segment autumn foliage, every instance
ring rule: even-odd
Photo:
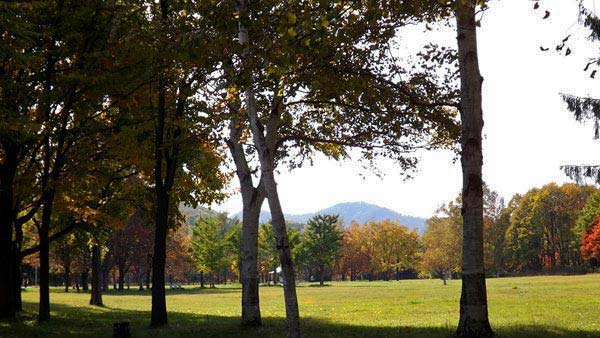
[[[600,216],[595,218],[593,226],[589,228],[582,238],[581,245],[581,254],[583,259],[587,261],[593,261],[598,262],[600,259]]]

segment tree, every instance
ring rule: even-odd
[[[544,269],[565,269],[580,265],[581,257],[579,243],[582,235],[577,233],[577,222],[582,210],[596,189],[590,186],[580,186],[572,184],[566,184],[559,186],[554,183],[550,183],[538,189],[532,189],[522,196],[515,196],[511,202],[510,210],[505,210],[505,216],[509,221],[505,236],[505,252],[507,268],[515,272],[530,271],[540,271]],[[587,212],[592,212],[593,208],[589,208]]]
[[[600,260],[600,217],[596,217],[592,226],[586,232],[583,236],[581,242],[581,254],[583,259],[593,264],[597,264]]]
[[[190,230],[183,225],[182,225],[171,231],[169,238],[168,236],[167,249],[166,272],[170,280],[175,281],[187,281],[190,273],[194,271],[194,266],[191,253],[192,248],[191,241],[192,234],[188,231]]]
[[[243,131],[249,130],[254,148],[249,148],[259,163],[261,176],[257,186],[248,184],[248,194],[242,192],[245,203],[260,201],[267,197],[273,218],[272,222],[284,262],[282,266],[287,281],[284,289],[287,300],[288,332],[290,336],[299,336],[299,328],[296,302],[292,286],[291,253],[286,252],[289,246],[284,232],[285,220],[276,193],[274,171],[277,165],[288,164],[292,168],[299,166],[314,153],[319,152],[336,159],[347,157],[349,148],[363,149],[363,157],[370,165],[378,155],[396,158],[403,169],[413,168],[417,160],[408,154],[416,144],[446,147],[457,131],[451,103],[446,106],[431,103],[448,101],[452,95],[432,84],[428,75],[422,74],[405,82],[394,81],[405,71],[384,57],[389,54],[384,52],[372,54],[371,50],[385,49],[397,26],[391,23],[386,9],[361,3],[331,3],[297,2],[279,6],[277,2],[267,1],[249,4],[238,0],[237,16],[239,48],[231,62],[224,62],[232,71],[223,70],[228,79],[224,105],[233,114],[231,130],[238,129],[235,139],[247,138]],[[248,175],[251,171],[237,165],[242,162],[235,158],[239,180],[251,181]],[[264,55],[260,41],[269,41],[269,46],[275,53]],[[288,20],[271,21],[274,11]],[[356,40],[371,46],[367,48],[357,48]],[[243,148],[238,147],[233,154],[243,154]],[[345,15],[354,12],[358,15]]]
[[[478,49],[476,33],[477,29],[477,23],[476,14],[479,1],[475,0],[456,0],[454,6],[457,34],[459,71],[460,75],[460,88],[461,144],[461,161],[463,178],[462,191],[463,241],[461,278],[462,284],[460,304],[460,317],[456,335],[463,337],[488,337],[493,335],[488,316],[483,245],[483,189],[482,170],[483,160],[481,135],[483,126],[482,101],[481,95],[483,79],[479,70]]]
[[[302,245],[309,258],[309,264],[313,264],[317,267],[319,275],[319,283],[323,287],[325,277],[326,269],[332,269],[334,262],[338,255],[343,232],[339,228],[339,215],[316,215],[307,221],[307,226],[305,230]]]
[[[192,228],[192,239],[191,244],[193,257],[198,268],[210,274],[210,287],[215,288],[215,274],[223,271],[231,265],[231,257],[227,240],[225,238],[225,225],[222,218],[214,216],[207,216],[197,220]]]
[[[573,229],[574,234],[579,238],[582,238],[585,233],[592,227],[595,222],[596,217],[600,216],[600,191],[595,191],[587,200],[584,206],[581,210],[577,219],[575,227]]]
[[[338,260],[338,266],[343,277],[348,273],[351,281],[353,281],[361,273],[369,271],[369,267],[370,257],[369,253],[364,250],[366,248],[363,243],[366,241],[366,235],[363,226],[353,221],[346,229],[343,238],[343,243],[340,249],[340,257]]]
[[[427,227],[424,232],[422,238],[424,250],[421,260],[421,271],[427,273],[433,273],[442,279],[445,286],[446,280],[453,273],[461,272],[461,260],[460,255],[462,247],[462,219],[460,216],[460,210],[456,204],[450,203],[448,206],[440,209],[444,214],[440,216],[435,216],[427,220]]]

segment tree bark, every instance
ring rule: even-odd
[[[461,212],[463,217],[462,285],[460,304],[460,318],[456,336],[463,337],[490,337],[494,335],[489,322],[488,314],[483,249],[483,202],[482,169],[483,160],[482,147],[482,130],[483,126],[482,105],[482,78],[479,71],[478,52],[476,32],[476,0],[456,0],[457,36],[460,78],[460,109],[462,126],[461,145],[461,160],[463,177],[462,196],[463,203]]]
[[[254,143],[258,151],[261,170],[261,177],[264,181],[265,190],[272,218],[272,224],[276,242],[276,248],[278,252],[281,263],[282,273],[284,280],[283,284],[286,307],[286,320],[287,338],[293,338],[301,337],[300,329],[298,303],[296,291],[294,265],[292,259],[290,246],[284,216],[278,195],[277,186],[274,175],[274,143],[268,143],[264,134],[264,129],[259,119],[256,106],[253,89],[249,87],[246,91],[246,107],[253,137]],[[269,127],[272,134],[277,127],[276,124],[271,122]],[[242,29],[240,35],[244,34]]]
[[[324,272],[325,274],[324,270],[324,267],[322,266],[319,267],[320,281],[320,286],[324,286],[324,277],[325,279]]]
[[[123,264],[119,264],[118,269],[119,274],[118,281],[118,291],[122,291],[124,290],[125,280],[125,267]]]
[[[40,250],[39,254],[40,264],[39,283],[40,293],[38,321],[46,321],[50,319],[49,283],[49,233],[55,190],[51,189],[44,193],[41,225],[39,231],[39,236]]]
[[[63,267],[65,268],[64,274],[65,292],[69,293],[69,288],[71,285],[71,272],[69,267],[67,266]]]
[[[91,295],[89,304],[97,306],[103,306],[102,295],[102,277],[101,254],[99,245],[92,245],[92,262],[91,291]]]
[[[164,281],[165,275],[166,251],[166,244],[168,229],[168,195],[161,191],[157,187],[156,200],[157,204],[156,219],[156,223],[152,269],[152,299],[151,326],[156,327],[164,325],[168,323],[167,314],[165,292],[165,285]]]
[[[81,272],[80,278],[82,289],[85,292],[89,291],[88,282],[88,276],[89,274],[88,269],[86,266],[83,271],[84,272]]]
[[[255,189],[252,179],[252,175],[247,162],[243,148],[239,141],[241,136],[241,128],[237,125],[240,123],[238,119],[232,119],[230,126],[230,137],[228,145],[236,166],[236,171],[238,179],[240,183],[243,205],[242,220],[242,260],[241,264],[240,277],[242,285],[242,325],[250,327],[253,326],[260,326],[262,322],[260,310],[259,285],[258,264],[258,235],[260,211],[265,198],[265,193],[261,184]]]
[[[16,174],[17,164],[17,153],[15,148],[9,145],[4,147],[4,157],[0,163],[0,258],[0,293],[0,319],[14,317],[17,311],[15,301],[15,278],[14,271],[15,255],[13,241],[13,231],[14,219],[16,215],[14,199],[14,179]]]

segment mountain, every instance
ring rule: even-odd
[[[417,228],[418,232],[422,234],[425,228],[425,223],[426,219],[401,214],[390,209],[364,202],[349,202],[337,204],[313,213],[297,214],[285,214],[286,221],[296,223],[305,223],[313,216],[319,214],[338,214],[343,220],[345,225],[348,225],[351,221],[355,221],[361,224],[372,220],[379,221],[387,219],[392,220],[398,220],[400,224],[408,226],[410,228]],[[262,211],[260,215],[260,222],[268,222],[270,219],[270,213],[267,211]],[[241,212],[234,216],[241,218]]]

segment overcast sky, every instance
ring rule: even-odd
[[[520,0],[491,1],[491,8],[484,14],[481,28],[479,32],[480,66],[484,81],[484,180],[508,200],[512,195],[553,181],[561,183],[569,181],[558,168],[563,164],[600,163],[600,141],[594,141],[592,127],[576,123],[559,97],[559,93],[599,96],[598,83],[600,76],[594,81],[583,70],[588,58],[598,54],[597,46],[585,39],[585,34],[577,23],[576,0],[543,1],[552,12],[548,20],[542,20],[544,6],[534,12],[532,1]],[[404,182],[393,162],[381,162],[380,168],[386,177],[379,178],[363,170],[361,166],[351,161],[340,162],[318,159],[313,167],[305,167],[292,172],[282,171],[277,178],[283,208],[286,213],[312,212],[340,202],[366,201],[409,215],[428,217],[443,203],[454,198],[460,192],[461,182],[460,162],[453,163],[453,153],[437,151],[422,154],[416,178]],[[455,46],[455,33],[450,29],[423,34],[421,29],[403,35],[403,47],[410,51],[433,40]],[[574,34],[569,40],[573,53],[568,58],[556,52],[540,52],[540,45],[552,48],[567,34]],[[233,213],[241,210],[241,196],[235,193],[224,204],[213,208]],[[235,180],[230,190],[235,192],[238,186]]]

